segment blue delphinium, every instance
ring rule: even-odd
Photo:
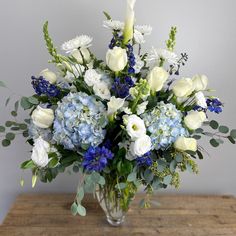
[[[90,147],[84,155],[84,159],[82,163],[83,167],[88,171],[91,172],[93,171],[100,172],[107,166],[108,162],[108,160],[110,160],[113,158],[114,154],[108,149],[103,146],[104,147]]]
[[[55,112],[54,130],[54,134],[53,139],[59,144],[63,145],[65,149],[76,150],[81,147],[83,148],[91,146],[97,146],[103,142],[105,135],[105,127],[107,123],[107,119],[105,114],[106,110],[104,104],[96,100],[95,96],[90,96],[85,93],[80,92],[78,93],[71,93],[66,96],[62,100],[58,105],[58,107]]]
[[[110,42],[109,47],[109,49],[113,49],[115,46],[120,47],[122,43],[123,39],[123,35],[120,35],[118,32],[114,31],[114,35]]]
[[[44,94],[49,97],[56,97],[60,94],[60,90],[56,86],[52,84],[48,81],[46,80],[41,76],[38,78],[32,76],[32,81],[31,83],[36,93],[36,94],[40,95]]]
[[[179,136],[188,136],[188,132],[182,125],[182,117],[183,117],[182,113],[178,110],[176,108],[173,104],[166,104],[163,102],[161,102],[157,104],[157,106],[151,111],[143,114],[142,117],[144,121],[147,128],[148,133],[150,133],[150,135],[154,149],[159,150],[159,149],[164,150],[166,149],[172,144],[176,141]]]
[[[151,152],[150,152],[146,153],[146,154],[142,156],[137,158],[136,161],[138,165],[138,166],[142,167],[140,166],[144,166],[148,167],[152,165],[153,161],[151,157]]]
[[[135,71],[134,67],[136,64],[135,57],[133,51],[133,47],[130,43],[129,45],[128,43],[127,48],[128,64],[129,64],[128,73],[131,74],[135,73]]]
[[[123,79],[119,78],[115,78],[114,82],[112,86],[112,88],[111,88],[114,93],[116,97],[120,98],[124,98],[128,96],[129,96],[129,89],[134,86],[134,82],[131,77],[127,76]]]
[[[208,109],[209,111],[214,112],[218,114],[222,112],[223,111],[222,108],[223,104],[216,98],[212,99],[207,99],[206,104],[207,102]]]

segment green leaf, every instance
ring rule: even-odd
[[[25,123],[30,124],[30,121],[32,120],[28,119],[24,119]]]
[[[100,174],[96,172],[94,172],[91,174],[91,178],[93,182],[98,183],[98,182],[100,179]]]
[[[53,158],[52,158],[48,164],[49,169],[50,168],[53,168],[57,165],[59,160],[58,159],[57,157]]]
[[[196,128],[195,133],[203,133],[204,130],[201,128],[197,129]]]
[[[38,105],[39,103],[38,99],[36,97],[32,96],[30,97],[28,97],[28,102],[34,105]]]
[[[9,103],[11,98],[9,97],[8,97],[5,103],[5,105],[6,107]]]
[[[202,159],[204,158],[202,153],[198,150],[197,149],[197,152],[199,159],[203,160]]]
[[[21,129],[18,127],[11,127],[12,132],[13,131],[17,131]]]
[[[80,204],[78,204],[77,211],[80,216],[86,216],[86,209]]]
[[[17,113],[19,106],[19,101],[16,101],[14,107],[15,105],[15,112]]]
[[[170,170],[172,173],[176,171],[175,170],[177,166],[177,162],[178,161],[174,160],[170,163]]]
[[[14,118],[15,117],[17,116],[17,112],[16,111],[12,111],[11,114]]]
[[[103,13],[107,19],[107,20],[111,20],[112,18],[111,17],[107,12],[103,11]]]
[[[218,129],[219,125],[217,121],[213,120],[209,122],[211,123],[209,124],[212,129]]]
[[[182,162],[183,161],[183,157],[182,154],[178,153],[175,158],[176,161],[178,162]]]
[[[27,110],[33,107],[33,106],[34,105],[29,102],[27,97],[22,97],[20,103],[21,107],[25,110]]]
[[[4,126],[0,126],[0,132],[4,133],[6,129],[5,128]]]
[[[105,185],[105,178],[104,177],[100,175],[100,180],[99,178],[98,184],[103,185],[101,186]]]
[[[171,175],[167,175],[169,176],[165,176],[163,180],[163,182],[165,185],[169,185],[171,183],[172,177]]]
[[[218,147],[219,145],[219,144],[215,139],[211,139],[210,142],[210,144],[214,147]]]
[[[133,172],[129,174],[127,178],[127,181],[130,182],[134,182],[136,180],[137,174],[136,172]]]
[[[32,188],[34,188],[36,184],[37,180],[37,175],[33,175],[32,178]]]
[[[21,169],[31,169],[35,167],[35,165],[32,160],[28,160],[24,162],[21,164]]]
[[[231,136],[229,136],[227,137],[229,141],[233,144],[235,144],[236,142]]]
[[[230,136],[234,139],[236,139],[236,129],[235,129],[230,132]]]
[[[76,216],[78,212],[77,208],[78,208],[77,204],[74,202],[71,206],[71,211],[72,215]]]
[[[3,81],[0,81],[0,87],[5,87],[6,88],[7,87]]]
[[[6,135],[6,139],[10,141],[14,140],[15,138],[15,134],[13,133],[7,133]]]
[[[19,127],[21,130],[27,130],[28,126],[25,124],[20,124]]]
[[[3,139],[5,140],[2,140],[2,146],[5,147],[9,146],[11,143],[11,141],[7,139]]]
[[[229,132],[229,128],[226,126],[220,126],[219,129],[220,132],[226,134]]]
[[[197,139],[195,140],[200,140],[201,138],[201,136],[199,135],[195,135],[191,138]]]
[[[7,121],[5,124],[6,127],[10,127],[15,123],[11,121]]]
[[[153,172],[151,170],[147,169],[146,169],[144,173],[144,178],[147,183],[149,183],[153,180],[154,176]]]
[[[195,156],[196,154],[196,152],[189,150],[185,151],[186,153],[192,156]]]
[[[142,208],[146,207],[145,206],[145,199],[142,199],[139,203],[139,207]]]
[[[126,188],[127,186],[127,184],[125,183],[119,183],[115,185],[115,186],[116,189],[120,189],[121,190]]]
[[[84,191],[83,187],[80,187],[78,192],[77,193],[77,198],[80,203],[84,197]]]

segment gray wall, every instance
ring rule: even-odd
[[[66,0],[43,0],[39,1],[27,0],[0,0],[0,80],[4,80],[12,90],[21,95],[29,95],[33,92],[30,83],[30,77],[48,66],[47,61],[49,57],[45,48],[41,29],[45,19],[50,21],[50,30],[55,42],[58,46],[64,41],[82,33],[88,34],[94,37],[93,49],[98,56],[103,58],[106,51],[110,35],[108,31],[102,27],[103,10],[110,12],[114,19],[124,19],[125,0]],[[217,94],[225,103],[224,115],[218,115],[219,120],[228,125],[236,127],[236,108],[235,103],[236,95],[235,91],[236,85],[235,71],[236,65],[236,27],[235,0],[161,0],[137,0],[137,24],[151,24],[154,28],[153,33],[147,40],[147,49],[152,46],[160,47],[164,46],[164,41],[167,37],[170,26],[175,25],[179,28],[177,52],[188,52],[190,59],[188,65],[182,71],[182,76],[191,76],[197,73],[205,73],[210,78],[210,87],[217,90]],[[9,148],[0,148],[0,223],[16,196],[24,192],[73,192],[76,188],[78,175],[61,174],[52,184],[44,184],[38,183],[35,189],[30,188],[30,172],[23,173],[19,168],[20,163],[30,157],[29,148],[25,143],[23,139],[19,138],[14,145]],[[201,172],[197,177],[187,173],[182,175],[182,187],[178,190],[168,190],[182,193],[215,194],[236,194],[235,169],[236,163],[235,146],[227,144],[215,150],[206,145],[212,155],[199,163]],[[5,98],[11,91],[0,89],[0,124],[9,118],[7,112],[3,105]],[[24,189],[19,186],[21,174],[26,180]],[[27,114],[21,113],[20,118],[24,118]]]

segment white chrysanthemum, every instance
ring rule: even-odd
[[[135,25],[135,30],[139,31],[141,34],[146,35],[150,35],[152,31],[152,27],[149,25],[137,25],[136,27]]]
[[[87,48],[91,46],[92,45],[91,43],[93,39],[92,38],[92,37],[85,35],[80,35],[82,36],[77,36],[77,37],[62,44],[61,48],[68,53],[70,53],[79,48]]]
[[[153,47],[148,55],[147,60],[148,61],[150,62],[160,60],[158,59],[162,58],[168,62],[170,64],[174,65],[178,64],[179,57],[178,59],[178,57],[175,53],[165,49],[156,49]]]
[[[103,22],[103,26],[106,28],[113,30],[118,30],[120,31],[124,29],[124,22],[119,21],[115,20],[107,20]]]
[[[134,39],[136,43],[141,44],[145,43],[145,40],[143,34],[137,30],[134,30]]]

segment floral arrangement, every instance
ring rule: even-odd
[[[21,169],[31,169],[33,174],[32,185],[34,187],[38,178],[44,182],[50,182],[60,173],[68,169],[81,174],[81,178],[75,200],[71,208],[73,214],[86,215],[86,210],[82,204],[85,192],[96,192],[101,189],[106,193],[106,197],[112,198],[117,194],[120,198],[120,207],[124,210],[128,209],[129,204],[140,186],[145,186],[146,198],[140,202],[142,207],[148,207],[150,203],[149,195],[155,190],[161,189],[171,185],[177,188],[180,184],[180,178],[179,173],[187,170],[194,173],[199,172],[195,159],[203,159],[204,148],[199,145],[197,140],[204,136],[209,137],[210,144],[215,147],[223,143],[225,138],[235,145],[236,135],[236,130],[229,130],[227,126],[219,125],[217,121],[208,119],[209,112],[218,114],[222,112],[223,104],[217,97],[210,95],[213,91],[208,88],[208,78],[204,75],[196,75],[191,78],[187,77],[179,77],[181,68],[188,60],[187,53],[182,53],[179,57],[174,51],[176,43],[177,27],[172,27],[168,38],[163,49],[152,48],[150,52],[142,52],[142,45],[145,41],[145,37],[151,34],[152,28],[146,25],[142,26],[135,25],[134,8],[135,0],[127,0],[127,14],[125,23],[112,19],[108,13],[104,13],[107,19],[103,23],[104,27],[111,31],[112,35],[105,61],[97,59],[91,50],[92,38],[86,35],[82,35],[62,44],[61,48],[66,54],[59,54],[48,32],[48,21],[43,28],[44,36],[48,51],[52,58],[50,62],[56,65],[57,74],[45,68],[38,76],[33,76],[31,81],[35,94],[29,97],[23,97],[15,103],[14,110],[10,113],[15,119],[0,127],[0,131],[3,135],[2,146],[9,146],[17,134],[21,133],[33,147],[31,159],[21,164]],[[16,121],[19,103],[24,110],[29,110],[30,118],[20,123]],[[1,80],[0,86],[7,87]],[[6,105],[10,102],[7,98]]]

